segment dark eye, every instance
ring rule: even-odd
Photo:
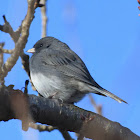
[[[42,47],[44,45],[42,44],[41,43],[39,47]]]

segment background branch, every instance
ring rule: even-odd
[[[44,5],[41,9],[42,23],[42,37],[46,37],[47,33],[46,34],[47,28],[46,30],[47,25],[47,21],[48,19],[46,15],[46,1],[48,0],[43,0],[39,1],[42,2],[40,3]]]
[[[91,94],[88,94],[90,101],[98,114],[102,115],[102,105],[97,105],[97,104]]]

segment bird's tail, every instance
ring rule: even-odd
[[[91,86],[90,86],[93,90],[94,91],[99,92],[99,94],[103,95],[108,96],[117,101],[120,103],[122,102],[126,103],[128,103],[117,96],[110,92],[106,90],[101,87],[99,88]],[[94,92],[93,91],[93,93],[94,93]],[[97,94],[98,94],[98,93],[97,92]]]

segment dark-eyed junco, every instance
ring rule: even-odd
[[[77,102],[83,98],[87,93],[93,93],[105,96],[108,96],[112,98],[121,103],[122,102],[126,102],[120,98],[110,92],[106,90],[96,83],[94,79],[91,76],[87,68],[84,63],[77,54],[70,49],[67,44],[64,43],[53,37],[46,37],[41,39],[35,44],[33,48],[27,51],[28,52],[33,53],[33,54],[30,60],[30,73],[31,79],[34,85],[37,90],[42,96],[46,98],[59,99],[66,103],[73,103]]]

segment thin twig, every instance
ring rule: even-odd
[[[3,47],[5,43],[0,43],[0,74],[2,71],[3,59]]]
[[[46,28],[48,17],[47,19],[46,12],[46,0],[41,0],[41,2],[44,6],[41,8],[42,22],[42,37],[46,37],[47,33],[46,34],[47,30]]]
[[[2,48],[2,52],[8,54],[12,54],[13,52],[13,50],[3,49]]]
[[[19,37],[20,33],[21,32],[18,33],[13,31],[13,29],[10,24],[7,20],[5,16],[6,15],[3,15],[4,23],[4,25],[0,25],[0,30],[6,33],[10,33],[9,34],[14,42],[16,43]]]
[[[3,47],[5,43],[0,43],[0,76],[2,73],[2,69],[4,61],[3,58]],[[4,85],[4,78],[0,77],[0,81],[1,85]]]

